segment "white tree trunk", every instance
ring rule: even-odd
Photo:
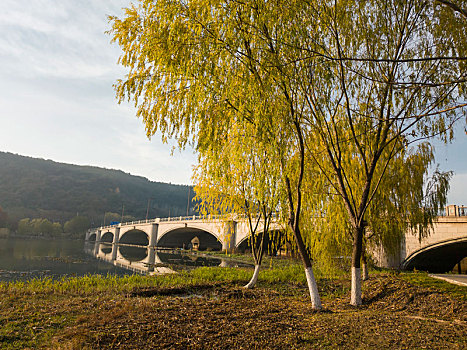
[[[322,307],[316,281],[313,272],[312,267],[309,267],[305,269],[306,278],[311,299],[312,304],[312,308],[318,310],[322,309]]]
[[[360,268],[357,268],[352,266],[351,288],[351,305],[358,306],[362,304],[361,291],[361,272]]]
[[[254,287],[257,281],[259,273],[260,267],[260,265],[255,265],[255,267],[253,275],[251,279],[248,284],[243,287],[249,289],[250,289]]]
[[[363,264],[362,262],[362,280],[364,281],[368,280],[369,276],[367,263],[366,265],[365,261]]]

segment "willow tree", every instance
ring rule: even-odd
[[[130,69],[128,76],[116,84],[118,99],[133,99],[151,137],[158,129],[164,138],[175,137],[182,148],[189,141],[197,148],[219,144],[231,126],[235,117],[240,115],[262,132],[256,134],[276,150],[273,165],[279,168],[288,206],[288,223],[293,232],[306,272],[313,304],[320,307],[312,270],[312,264],[301,227],[305,176],[309,169],[319,168],[319,174],[312,172],[340,201],[326,216],[345,217],[343,229],[350,228],[352,249],[352,281],[351,304],[361,305],[360,261],[368,212],[396,156],[411,143],[438,135],[447,141],[450,137],[449,128],[458,117],[457,110],[465,104],[465,71],[459,49],[465,47],[465,37],[441,36],[433,3],[419,0],[399,1],[303,1],[261,0],[242,2],[216,0],[168,1],[145,1],[127,10],[123,21],[112,17],[113,27],[111,32],[124,51],[119,62]],[[274,114],[262,113],[274,101],[277,108]]]
[[[255,38],[253,49],[242,51],[242,58],[257,71],[266,71],[273,76],[276,88],[288,109],[284,124],[289,126],[293,149],[299,160],[293,170],[298,173],[293,177],[284,176],[290,204],[297,200],[296,210],[300,211],[304,170],[309,163],[316,165],[329,187],[340,199],[342,205],[331,205],[337,211],[325,211],[330,220],[345,217],[346,223],[341,230],[350,227],[352,243],[352,279],[351,302],[355,306],[361,304],[360,262],[368,210],[388,175],[387,170],[402,151],[412,143],[438,136],[445,140],[449,139],[452,124],[459,118],[457,111],[465,105],[465,80],[467,72],[463,67],[464,58],[456,51],[461,45],[439,34],[432,6],[427,2],[414,0],[405,2],[397,1],[316,1],[312,3],[294,2],[282,7],[279,2],[255,2],[250,7],[251,15],[239,19],[249,36]],[[291,206],[289,223],[295,230],[299,217],[293,217],[295,207]],[[291,189],[291,179],[295,179],[295,194]],[[379,211],[387,210],[380,204]],[[308,156],[313,162],[305,162]],[[322,149],[316,150],[317,143]]]
[[[175,137],[182,148],[190,141],[196,149],[201,150],[221,144],[235,117],[240,116],[258,129],[257,135],[275,151],[270,166],[281,170],[281,181],[287,193],[289,225],[293,232],[305,269],[313,307],[322,308],[312,268],[312,262],[305,246],[300,228],[301,202],[305,151],[301,119],[290,99],[288,85],[275,69],[268,69],[275,65],[275,57],[268,54],[270,42],[259,36],[253,30],[255,22],[283,16],[279,8],[268,2],[262,3],[243,3],[219,1],[140,1],[139,7],[126,8],[124,20],[111,16],[113,40],[124,50],[119,62],[130,69],[126,79],[116,82],[118,100],[133,99],[137,108],[137,115],[144,120],[149,137],[160,131],[163,138]],[[287,23],[283,19],[273,22],[272,30],[288,36],[293,35],[286,28]],[[277,107],[273,114],[262,112],[271,110],[271,104]],[[293,17],[292,9],[286,13],[288,17]],[[275,12],[262,11],[267,7]]]
[[[275,217],[280,201],[280,186],[276,185],[280,181],[279,172],[271,165],[270,147],[259,141],[260,137],[256,137],[253,125],[239,117],[232,124],[222,143],[199,149],[199,163],[195,170],[194,179],[196,198],[200,203],[201,212],[215,212],[229,217],[233,213],[247,219],[249,234],[248,238],[255,263],[253,276],[245,288],[253,288],[257,281],[265,248],[265,240],[269,234],[271,222]]]
[[[384,203],[374,202],[380,187],[388,175],[388,169],[398,156],[410,144],[439,135],[445,140],[449,139],[452,124],[459,118],[458,110],[465,106],[465,81],[467,71],[462,69],[465,58],[456,55],[457,44],[449,38],[438,36],[432,6],[427,1],[334,1],[315,1],[306,10],[307,16],[299,16],[305,21],[294,41],[289,43],[291,48],[282,62],[294,66],[297,73],[293,81],[304,104],[302,108],[306,144],[311,143],[318,137],[323,148],[320,152],[310,149],[309,155],[316,163],[330,186],[341,201],[352,237],[352,277],[351,304],[361,305],[360,263],[369,207],[375,203],[380,211],[385,211]],[[310,32],[309,28],[318,23],[320,28],[319,35]],[[325,212],[330,216],[341,214],[339,208],[337,212]]]
[[[378,248],[383,248],[387,257],[398,257],[399,251],[406,234],[416,234],[420,240],[428,235],[435,219],[446,203],[451,172],[441,172],[437,167],[429,174],[434,161],[434,155],[432,147],[429,143],[423,142],[414,147],[401,150],[393,160],[386,170],[386,175],[379,187],[374,199],[368,209],[367,219],[368,224],[364,240],[364,249],[362,253],[362,262],[365,269],[367,255],[372,251],[376,252]],[[363,277],[367,276],[364,270]]]

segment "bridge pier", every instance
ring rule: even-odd
[[[114,231],[113,242],[111,243],[116,244],[120,243],[119,242],[119,239],[120,227],[116,227]]]
[[[93,247],[94,255],[97,256],[99,252],[99,249],[100,243],[96,240],[94,244],[94,249]]]
[[[111,260],[114,261],[116,260],[118,248],[120,227],[116,227],[114,233],[113,239],[112,246]]]
[[[96,242],[100,242],[101,238],[102,230],[98,229],[96,233]]]
[[[158,236],[158,232],[159,224],[157,223],[153,223],[151,226],[149,237],[149,246],[150,248],[154,248],[157,247]]]
[[[237,222],[233,220],[226,222],[224,226],[224,233],[222,236],[222,249],[231,253],[235,251],[236,247],[237,224]]]
[[[148,247],[148,258],[147,256],[148,270],[149,272],[153,272],[155,268],[156,253],[154,248],[152,247]]]
[[[86,241],[88,241],[92,233],[92,230],[90,229],[86,231],[85,240]]]

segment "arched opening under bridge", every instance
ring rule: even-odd
[[[143,231],[137,229],[133,229],[133,230],[128,231],[122,235],[119,241],[120,244],[128,244],[146,246],[149,244],[149,239],[147,234]]]
[[[110,232],[108,232],[104,233],[101,237],[101,242],[112,243],[113,241],[114,234]]]
[[[268,255],[274,256],[277,255],[281,247],[283,239],[282,240],[283,232],[279,230],[273,230],[268,232],[268,233],[264,239],[263,248],[263,252]],[[236,249],[238,252],[245,253],[251,253],[251,241],[250,237],[246,237],[245,239],[240,242]]]
[[[457,264],[467,256],[467,238],[443,242],[426,247],[412,254],[408,258],[403,264],[403,268],[407,270],[411,270],[415,269],[435,273],[444,273],[452,271]]]
[[[196,236],[199,240],[198,250],[213,250],[218,251],[222,249],[222,243],[218,240],[216,236],[206,231],[200,229],[192,228],[184,227],[186,228],[179,228],[168,232],[163,235],[158,241],[157,246],[163,248],[176,248],[193,249],[192,241]]]

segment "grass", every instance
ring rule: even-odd
[[[359,310],[348,306],[349,277],[314,266],[320,292],[326,312],[316,314],[311,310],[304,272],[300,264],[273,260],[269,269],[266,256],[265,267],[261,270],[257,288],[249,292],[241,288],[251,278],[252,270],[247,268],[202,267],[195,270],[160,276],[104,276],[94,275],[53,280],[49,278],[20,282],[0,283],[0,349],[48,348],[62,349],[100,348],[104,349],[153,347],[182,349],[223,348],[354,348],[385,348],[397,343],[406,348],[437,347],[463,348],[467,343],[465,306],[466,289],[434,279],[423,273],[397,273],[389,271],[373,271],[364,289],[365,303]]]
[[[148,288],[187,287],[207,284],[222,283],[245,285],[252,276],[252,270],[248,268],[199,267],[193,270],[185,270],[175,274],[160,275],[155,277],[139,275],[115,276],[90,275],[79,277],[64,277],[60,279],[44,278],[36,278],[28,281],[6,282],[0,282],[0,294],[5,295],[14,294],[19,295],[26,294],[59,294],[90,295],[102,293],[128,293],[137,288]],[[283,291],[291,287],[306,286],[306,279],[303,268],[299,262],[288,259],[277,258],[264,260],[270,264],[264,264],[259,275],[258,284],[274,289]],[[316,279],[326,286],[333,281],[345,278],[344,274],[335,270],[322,270],[318,265],[314,265],[314,272]],[[330,293],[325,287],[321,293]]]
[[[414,271],[416,272],[405,272],[400,274],[401,278],[412,284],[431,289],[434,289],[445,292],[463,301],[467,302],[467,287],[457,285],[438,279],[429,276],[428,273],[424,272]]]
[[[33,279],[29,281],[5,282],[0,282],[0,293],[4,294],[17,293],[21,294],[42,293],[49,293],[86,295],[96,293],[107,293],[111,292],[124,293],[129,292],[135,288],[192,286],[209,283],[234,283],[238,284],[247,283],[252,274],[252,269],[242,268],[202,267],[189,271],[182,271],[176,274],[168,274],[155,277],[138,275],[119,276],[111,275],[106,276],[96,275],[89,275],[82,277],[65,277],[58,280],[50,278]],[[297,284],[304,284],[306,281],[303,269],[299,264],[295,263],[282,268],[264,268],[260,273],[259,283],[272,285],[280,283]],[[316,276],[322,276],[318,271]]]

